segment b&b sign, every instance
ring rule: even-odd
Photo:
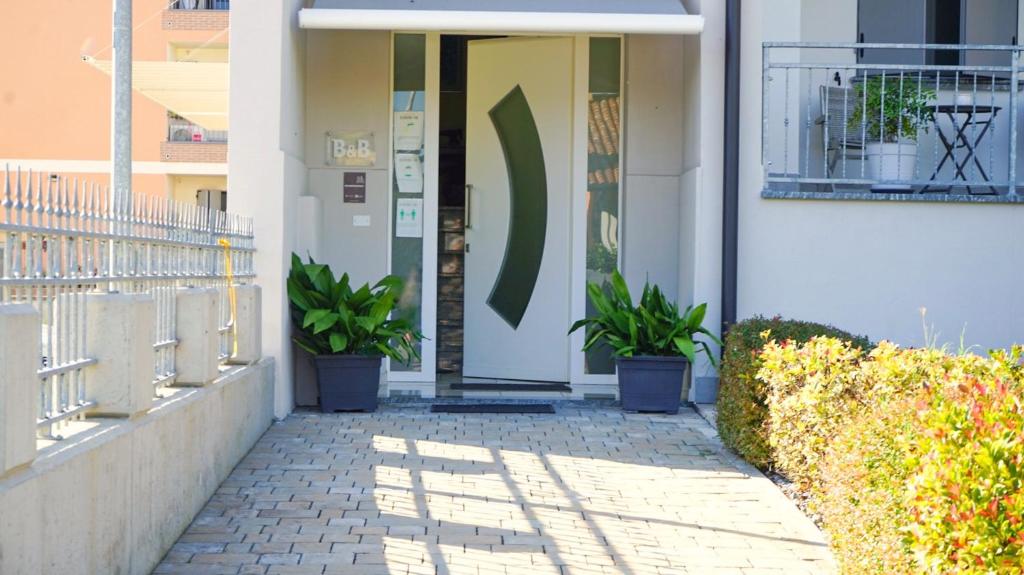
[[[353,167],[367,167],[374,166],[376,161],[376,153],[373,131],[352,131],[326,132],[326,165]]]

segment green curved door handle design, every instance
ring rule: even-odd
[[[517,85],[488,112],[502,147],[508,174],[510,201],[510,217],[509,230],[504,257],[495,282],[487,301],[489,306],[515,329],[520,324],[532,297],[539,273],[545,245],[548,203],[547,179],[541,142],[534,117],[521,87]]]

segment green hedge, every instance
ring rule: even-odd
[[[1024,572],[1024,368],[1021,364],[1021,348],[984,357],[968,354],[952,355],[936,349],[903,349],[884,341],[867,355],[834,338],[814,338],[802,345],[768,342],[761,352],[762,368],[757,378],[767,386],[770,442],[779,470],[794,479],[810,496],[810,507],[820,513],[843,574],[918,574],[1019,575]]]
[[[765,343],[762,333],[769,330],[771,339],[782,341],[791,340],[801,344],[816,336],[828,336],[851,342],[856,346],[866,349],[871,345],[866,337],[853,335],[833,327],[816,323],[783,319],[779,317],[767,318],[759,316],[736,323],[729,331],[726,338],[720,375],[720,385],[717,403],[717,424],[719,433],[724,443],[758,468],[769,469],[773,463],[768,437],[767,421],[768,417],[766,387],[755,377],[761,367],[760,352]]]

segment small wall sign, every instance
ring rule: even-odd
[[[423,205],[423,200],[420,198],[398,198],[396,203],[395,226],[395,236],[402,238],[418,238],[423,237],[422,219]]]
[[[362,204],[366,202],[366,172],[345,172],[343,178],[343,203],[358,203]]]
[[[370,167],[376,164],[376,156],[374,132],[365,130],[345,130],[347,131],[326,132],[326,151],[325,164],[333,166],[354,167]]]

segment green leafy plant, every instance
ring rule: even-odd
[[[721,345],[721,341],[703,326],[706,304],[688,307],[681,315],[677,304],[668,300],[659,287],[645,283],[639,303],[635,308],[625,280],[617,270],[613,270],[610,280],[605,287],[589,281],[587,287],[588,296],[597,312],[595,316],[579,320],[572,325],[569,334],[583,327],[589,328],[583,351],[588,350],[602,340],[611,346],[614,354],[620,357],[647,356],[685,356],[692,364],[698,352],[703,352],[713,365],[715,360],[707,341],[696,340],[695,336],[702,335],[709,340]]]
[[[857,133],[864,131],[869,141],[880,141],[888,143],[895,143],[901,140],[917,141],[919,129],[927,131],[928,127],[934,120],[934,111],[935,90],[922,87],[917,81],[891,76],[886,78],[880,77],[873,77],[855,86],[856,99],[848,121],[849,128]]]
[[[596,242],[587,248],[587,270],[608,273],[616,268],[618,259],[617,248],[609,249],[600,242]]]
[[[424,338],[406,319],[388,319],[402,291],[402,279],[389,275],[370,287],[368,283],[353,291],[346,273],[338,280],[327,265],[317,263],[311,258],[304,264],[298,255],[292,254],[292,265],[287,281],[287,288],[295,331],[293,337],[296,344],[314,355],[382,355],[404,363],[420,356],[415,344]]]
[[[729,330],[725,340],[717,405],[717,427],[724,444],[734,450],[750,463],[761,469],[770,469],[773,464],[768,438],[769,430],[766,386],[755,377],[762,366],[761,352],[765,342],[761,333],[769,331],[774,341],[790,341],[801,344],[816,336],[828,336],[851,342],[862,349],[869,349],[870,343],[866,337],[854,335],[834,327],[817,323],[774,317],[755,316],[736,323]]]
[[[999,574],[1024,574],[1024,384],[1019,371],[1021,347],[1007,354],[997,355],[994,360],[1007,367],[1002,374],[960,378],[936,390],[917,409],[918,422],[926,432],[919,434],[909,465],[916,471],[904,500],[913,520],[907,531],[907,542],[926,573]]]

